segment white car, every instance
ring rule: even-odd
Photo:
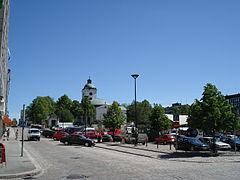
[[[40,141],[40,136],[41,134],[39,129],[35,128],[30,128],[28,131],[28,135],[27,136],[28,140],[36,140]]]
[[[216,148],[220,150],[227,150],[231,149],[231,146],[228,144],[221,141],[219,140],[221,139],[217,138],[215,140]],[[202,142],[210,145],[211,147],[214,143],[214,138],[212,137],[201,137],[203,138],[199,138]]]

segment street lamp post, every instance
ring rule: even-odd
[[[133,74],[131,75],[134,79],[135,89],[135,98],[134,102],[135,108],[135,126],[136,130],[135,135],[136,136],[135,145],[137,145],[138,136],[137,129],[137,117],[136,102],[136,80],[139,75],[137,74]]]

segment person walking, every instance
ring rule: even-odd
[[[18,140],[18,128],[15,133],[15,140]]]
[[[7,131],[7,142],[9,140],[10,132],[10,128],[8,128]]]

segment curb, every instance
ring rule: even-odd
[[[35,167],[35,169],[30,171],[23,172],[14,174],[8,174],[0,175],[0,179],[6,179],[21,178],[31,177],[39,174],[42,172],[42,168],[41,167],[35,160],[28,151],[24,148],[25,156],[26,154],[31,161]],[[18,143],[20,147],[20,142],[18,142]]]
[[[36,170],[38,169],[31,171],[22,173],[12,174],[0,175],[0,179],[7,179],[20,178],[31,177],[41,173],[41,170]]]

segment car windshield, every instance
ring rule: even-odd
[[[198,139],[193,138],[188,140],[192,143],[197,143],[202,144],[202,142]]]
[[[87,139],[86,138],[85,136],[79,136],[79,138],[83,139]]]
[[[39,133],[39,130],[31,130],[30,133]]]

